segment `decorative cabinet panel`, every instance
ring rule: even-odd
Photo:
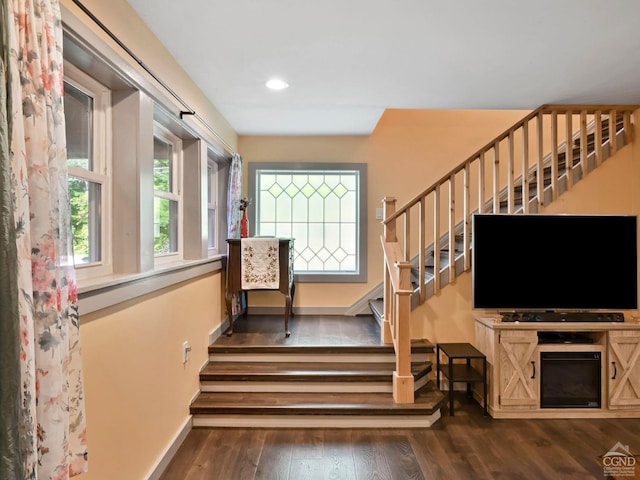
[[[613,331],[608,333],[608,400],[610,408],[621,408],[640,407],[640,331]]]
[[[499,354],[499,403],[501,407],[526,407],[537,408],[539,402],[538,389],[537,354],[536,350],[538,341],[537,333],[533,331],[502,331],[499,336],[498,350]]]

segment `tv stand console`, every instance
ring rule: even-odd
[[[488,411],[493,418],[640,418],[640,324],[615,319],[608,321],[586,320],[534,321],[504,320],[502,315],[488,315],[475,317],[475,347],[486,356],[488,384]],[[564,359],[589,358],[592,398],[574,406],[570,400],[558,405],[553,397],[549,402],[550,393],[549,380],[553,371],[562,380],[558,383],[573,381],[579,376],[571,374],[571,368],[584,368],[577,362],[564,364],[559,362]],[[547,378],[541,381],[546,367]]]
[[[528,312],[525,311],[521,312],[501,312],[502,322],[595,322],[624,322],[624,315],[620,312],[552,312],[534,311]]]

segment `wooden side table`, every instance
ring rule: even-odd
[[[454,400],[453,395],[455,382],[465,382],[467,385],[467,395],[472,396],[472,385],[476,382],[483,382],[483,399],[484,415],[488,416],[487,405],[487,369],[486,356],[469,343],[437,343],[437,384],[440,389],[440,373],[442,373],[449,381],[449,404],[450,415],[454,417]],[[475,369],[471,364],[472,359],[482,359],[482,373]],[[441,352],[449,358],[447,364],[441,364]],[[463,364],[454,360],[466,360]]]

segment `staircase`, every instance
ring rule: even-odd
[[[440,418],[440,407],[444,398],[427,376],[433,367],[429,359],[433,352],[433,345],[425,340],[414,340],[412,344],[412,373],[415,378],[415,403],[397,404],[392,397],[392,378],[395,367],[395,355],[392,346],[382,345],[309,346],[279,345],[232,345],[215,343],[209,346],[209,362],[200,373],[201,392],[190,407],[195,427],[354,428],[400,428],[429,427]]]
[[[435,269],[434,244],[426,247],[424,277],[425,300],[434,295]],[[440,288],[449,283],[449,272],[450,256],[448,233],[440,238],[439,264],[440,272]],[[465,270],[462,262],[464,249],[464,222],[458,222],[455,227],[454,252],[456,273],[460,274]],[[557,161],[557,168],[560,179],[558,186],[559,194],[567,190],[567,152],[566,143],[558,146]],[[411,298],[412,311],[421,304],[420,297],[420,278],[419,257],[415,256],[411,261],[411,280],[414,292]],[[552,155],[550,152],[543,161],[543,180],[544,204],[548,204],[552,199]],[[575,170],[573,177],[574,183],[582,179],[582,170],[578,169],[582,154],[579,136],[574,135],[571,144],[571,168]],[[529,173],[527,182],[529,213],[538,212],[537,193],[537,169],[531,169]],[[588,169],[593,170],[596,166],[596,150],[597,152],[595,125],[590,125],[586,138]],[[601,122],[599,140],[601,144],[603,161],[611,156],[610,139],[610,122]],[[524,211],[522,177],[515,179],[513,191],[513,213],[520,213]],[[614,128],[617,138],[617,147],[620,148],[626,144],[625,125],[625,115],[617,114]],[[380,323],[384,313],[383,298],[369,300],[370,309]],[[500,192],[498,213],[509,213],[508,190],[505,186]],[[492,198],[485,204],[485,212],[492,208]]]
[[[545,105],[535,110],[491,141],[424,191],[398,209],[394,198],[384,198],[382,247],[384,252],[384,298],[370,301],[371,310],[381,323],[385,342],[394,343],[398,362],[403,370],[402,376],[411,382],[408,367],[411,357],[406,347],[410,334],[410,312],[471,267],[471,216],[475,213],[537,213],[631,141],[633,105]],[[412,392],[393,392],[398,397],[405,397]]]

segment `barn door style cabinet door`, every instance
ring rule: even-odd
[[[534,409],[538,408],[539,399],[538,390],[538,382],[539,374],[536,351],[538,340],[536,331],[502,331],[499,336],[498,346],[499,356],[499,408]]]
[[[609,408],[613,409],[636,408],[640,407],[640,331],[609,331],[608,336],[608,394]]]

